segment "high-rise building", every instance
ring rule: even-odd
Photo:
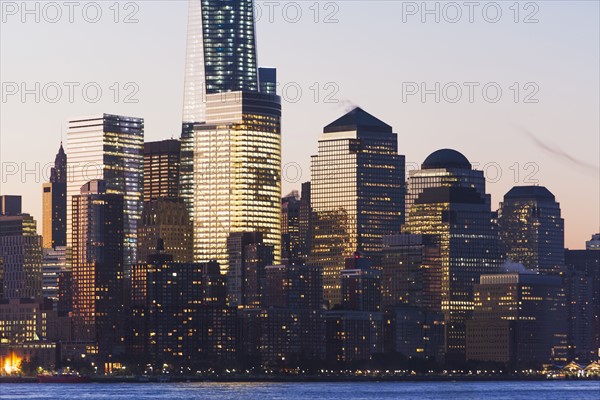
[[[101,358],[105,359],[124,350],[122,341],[124,334],[124,310],[123,306],[124,272],[123,264],[124,240],[124,199],[122,194],[109,193],[103,180],[92,180],[80,188],[80,195],[72,196],[72,300],[73,332],[75,341],[87,343],[89,354],[98,353]]]
[[[600,250],[600,233],[592,235],[592,236],[591,240],[587,241],[586,242],[586,249],[589,250]]]
[[[596,356],[600,353],[600,251],[591,249],[583,250],[575,250],[565,249],[565,262],[568,275],[573,277],[569,302],[571,305],[571,330],[573,331],[572,340],[574,342],[579,342],[579,349],[575,343],[575,352],[581,355],[588,354],[588,350]],[[586,322],[588,308],[591,308],[591,321]],[[586,292],[589,284],[591,292],[591,298],[587,298]],[[591,336],[591,342],[589,350],[588,345],[585,336]],[[587,333],[580,333],[582,330]],[[573,337],[576,333],[577,338]]]
[[[66,271],[67,266],[66,259],[66,246],[57,246],[54,248],[43,248],[42,271],[43,276],[42,285],[42,291],[43,297],[53,300],[55,310],[58,309],[60,279]]]
[[[42,227],[43,247],[47,249],[66,246],[67,226],[67,157],[65,153],[61,142],[59,150],[55,158],[54,166],[51,170],[50,182],[43,185],[43,210]]]
[[[559,270],[564,264],[564,221],[561,217],[561,212],[559,203],[555,201],[554,195],[546,188],[542,186],[518,186],[512,188],[505,196],[498,213],[498,222],[501,241],[502,255],[508,260],[522,264],[528,269],[543,273]]]
[[[166,252],[174,257],[174,260],[180,262],[193,262],[193,227],[188,215],[187,208],[182,198],[174,198],[160,198],[144,202],[144,207],[138,231],[138,258],[139,262],[147,262],[149,255],[154,254],[158,238],[163,240]]]
[[[384,237],[384,244],[382,262],[382,291],[384,307],[402,305],[414,307],[432,311],[441,311],[442,277],[442,267],[440,249],[432,235],[410,234],[398,234]]]
[[[169,197],[173,198],[179,196],[179,182],[181,145],[179,140],[171,139],[161,141],[144,143],[143,182],[143,198],[145,202],[157,199],[161,197]]]
[[[494,224],[488,196],[482,193],[485,189],[458,182],[452,186],[442,182],[436,187],[428,187],[423,189],[414,202],[403,230],[407,233],[433,236],[433,243],[440,248],[441,282],[441,310],[445,315],[446,339],[446,357],[451,360],[462,361],[465,356],[465,322],[470,318],[473,308],[473,285],[478,282],[480,275],[497,273],[499,264],[498,233]],[[459,164],[465,169],[470,164],[462,154],[452,150],[434,153],[425,160],[421,169],[448,170]],[[421,180],[421,174],[414,173],[409,179],[409,188],[414,175]],[[465,173],[467,177],[477,175]]]
[[[361,254],[357,252],[354,256],[346,259],[345,265],[345,269],[341,271],[342,308],[346,310],[361,311],[380,311],[382,302],[381,279],[381,271],[372,269],[370,260],[363,258]]]
[[[67,204],[72,204],[72,197],[79,195],[81,187],[91,180],[104,180],[107,194],[118,194],[124,196],[124,264],[126,276],[130,267],[137,259],[137,231],[142,211],[143,169],[144,119],[106,114],[70,119],[67,135],[68,173],[67,196]],[[67,210],[67,248],[72,246],[72,229],[71,206]]]
[[[254,9],[252,0],[190,0],[188,10],[188,24],[185,75],[183,122],[206,122],[206,95],[210,94],[239,91],[258,92],[258,84]]]
[[[421,169],[417,170],[411,171],[407,182],[406,205],[406,216],[410,214],[411,208],[418,197],[426,188],[439,187],[452,187],[456,186],[460,187],[475,188],[480,195],[490,204],[491,196],[485,193],[485,177],[483,171],[473,169],[471,164],[466,157],[456,150],[450,149],[440,149],[429,155],[422,165]]]
[[[274,68],[260,67],[258,70],[259,86],[259,90],[261,93],[272,94],[276,94],[277,84],[277,76],[276,69]]]
[[[298,259],[300,256],[300,206],[301,202],[299,193],[294,191],[282,198],[281,209],[282,258],[287,259]]]
[[[183,199],[187,208],[190,221],[192,221],[194,209],[193,205],[194,199],[194,123],[183,122],[180,143],[180,149],[181,147],[180,158],[179,185],[179,197]]]
[[[281,256],[281,147],[280,127],[281,106],[279,97],[257,93],[233,92],[226,95],[214,94],[207,96],[207,123],[195,125],[194,180],[194,257],[197,262],[216,260],[224,272],[228,271],[229,263],[227,249],[227,239],[232,232],[262,232],[264,244],[274,247],[274,263],[279,263]]]
[[[261,306],[262,302],[262,296],[265,284],[265,268],[269,265],[274,265],[273,245],[265,244],[263,233],[255,232],[232,232],[227,240],[228,260],[227,280],[228,296],[228,303],[232,306],[240,306],[256,308]]]
[[[2,214],[0,214],[0,257],[2,265],[2,280],[3,288],[1,292],[5,299],[34,298],[42,296],[42,237],[37,234],[37,225],[35,219],[30,215],[21,212],[21,196],[0,196],[0,204],[2,204]]]
[[[299,257],[304,260],[307,260],[311,250],[312,220],[312,210],[310,200],[311,196],[310,191],[310,182],[306,182],[302,184],[299,215],[299,240],[300,244],[299,249]]]
[[[507,273],[486,275],[481,276],[480,281],[474,288],[474,309],[473,320],[467,323],[467,360],[502,362],[506,364],[528,366],[551,362],[565,363],[567,354],[567,318],[566,293],[561,277],[530,274]]]
[[[397,137],[390,126],[359,108],[356,108],[325,127],[320,137],[318,154],[312,157],[310,198],[312,210],[312,229],[310,263],[323,267],[325,300],[332,305],[341,303],[340,271],[344,268],[345,258],[350,257],[358,250],[378,266],[383,236],[399,232],[401,225],[404,221],[404,157],[399,155]]]

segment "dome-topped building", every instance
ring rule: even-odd
[[[490,196],[485,193],[485,178],[483,172],[478,170],[474,170],[471,163],[463,154],[456,150],[452,149],[440,149],[430,154],[423,162],[420,170],[413,171],[409,174],[406,199],[406,215],[410,215],[410,208],[425,189],[433,187],[457,187],[474,188],[482,198],[484,198],[487,204],[491,203]]]
[[[462,153],[452,149],[440,149],[430,154],[425,160],[422,165],[422,169],[432,169],[449,168],[472,169],[472,165]]]

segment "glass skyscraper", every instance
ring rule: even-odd
[[[194,129],[194,257],[196,262],[218,261],[223,271],[227,271],[229,264],[227,248],[227,239],[232,232],[259,232],[263,234],[264,244],[274,246],[274,263],[279,263],[281,255],[281,136],[280,128],[281,106],[279,96],[249,92],[233,92],[226,94],[208,94],[207,99],[207,123],[196,125]]]
[[[101,179],[105,181],[107,194],[118,194],[124,196],[124,262],[126,275],[130,266],[137,261],[137,230],[142,210],[144,130],[144,119],[106,114],[93,116],[70,119],[67,135],[67,152],[68,156],[67,171],[68,175],[67,194],[67,247],[72,247],[72,197],[79,195],[81,187],[90,180]]]
[[[310,263],[323,267],[324,297],[332,305],[341,304],[341,272],[344,268],[346,258],[351,257],[358,250],[367,258],[371,258],[377,268],[383,236],[399,232],[404,219],[404,156],[398,155],[397,134],[393,133],[391,127],[358,107],[345,115],[325,127],[319,139],[318,154],[312,157],[310,198],[312,210],[312,230]]]
[[[58,246],[62,247],[66,246],[67,224],[67,220],[66,216],[67,212],[67,158],[61,142],[59,150],[55,158],[54,166],[51,170],[50,182],[43,185],[43,216],[42,220],[43,232],[43,247],[47,249],[54,248]]]
[[[499,264],[498,233],[494,223],[488,197],[485,193],[485,187],[478,187],[466,179],[477,174],[463,173],[466,181],[461,182],[459,177],[451,186],[443,180],[439,181],[438,186],[425,187],[414,201],[403,230],[408,233],[424,235],[431,235],[432,243],[439,248],[439,262],[441,266],[441,289],[439,310],[444,313],[446,328],[446,358],[453,360],[464,360],[466,348],[465,340],[465,322],[471,317],[473,310],[473,285],[479,282],[479,275],[497,273]],[[428,157],[422,165],[423,170],[449,171],[459,165],[460,169],[465,170],[471,165],[463,155],[453,150],[443,150]],[[417,170],[409,180],[409,187],[415,187],[415,182],[411,182],[414,176],[421,177]]]
[[[503,256],[508,260],[523,264],[527,269],[543,272],[559,271],[557,270],[564,265],[564,221],[561,217],[561,212],[559,203],[555,201],[555,196],[546,188],[542,186],[522,186],[514,187],[506,194],[499,210],[498,223],[499,224]]]

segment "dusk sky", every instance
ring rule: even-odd
[[[554,193],[563,210],[567,248],[582,248],[593,233],[600,231],[600,58],[599,1],[544,1],[532,3],[482,2],[474,9],[470,23],[469,8],[428,1],[431,10],[438,4],[441,18],[421,13],[422,2],[362,1],[277,2],[270,22],[268,4],[257,2],[261,14],[257,24],[259,66],[277,66],[283,105],[283,195],[310,179],[310,156],[315,154],[321,129],[356,104],[391,125],[399,136],[399,152],[406,156],[407,172],[421,164],[427,155],[440,148],[455,148],[486,172],[494,210],[511,186],[539,183]],[[24,211],[35,215],[41,232],[41,184],[46,181],[44,166],[53,161],[69,117],[107,112],[145,118],[146,141],[180,137],[187,14],[187,1],[158,1],[122,2],[115,8],[112,2],[99,2],[102,14],[98,23],[85,21],[82,9],[89,2],[81,2],[69,23],[69,10],[63,6],[60,21],[51,23],[57,12],[40,4],[40,22],[35,22],[35,15],[21,15],[21,2],[2,1],[2,21],[0,33],[0,67],[2,86],[0,128],[1,194],[21,194],[24,198]],[[85,98],[81,87],[91,83],[103,90],[96,104]],[[20,96],[23,85],[35,92],[36,81],[47,88],[36,104],[35,94]],[[72,102],[65,82],[77,82]],[[62,88],[62,97],[52,90],[52,81]],[[420,91],[423,86],[432,91],[423,99]],[[439,82],[439,103],[435,98],[435,83]],[[87,19],[94,19],[94,10],[87,8]],[[130,13],[137,23],[123,23]],[[138,103],[125,102],[127,94]],[[457,101],[457,88],[463,92]],[[116,86],[120,96],[115,100]]]

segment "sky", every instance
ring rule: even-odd
[[[394,127],[399,139],[399,153],[406,155],[407,171],[418,168],[427,155],[440,148],[455,148],[486,173],[488,189],[495,209],[511,186],[535,184],[546,186],[560,202],[565,223],[565,241],[568,248],[582,248],[593,233],[600,231],[600,10],[598,1],[478,2],[466,2],[348,1],[306,1],[258,1],[256,5],[258,65],[277,67],[282,98],[283,194],[300,187],[301,182],[310,180],[310,156],[316,154],[318,137],[324,127],[357,105]],[[25,210],[41,221],[41,189],[70,117],[102,113],[121,114],[145,118],[145,136],[148,141],[179,137],[182,111],[187,13],[187,1],[126,1],[26,2],[1,0],[0,75],[3,90],[0,106],[0,194],[22,194]]]

